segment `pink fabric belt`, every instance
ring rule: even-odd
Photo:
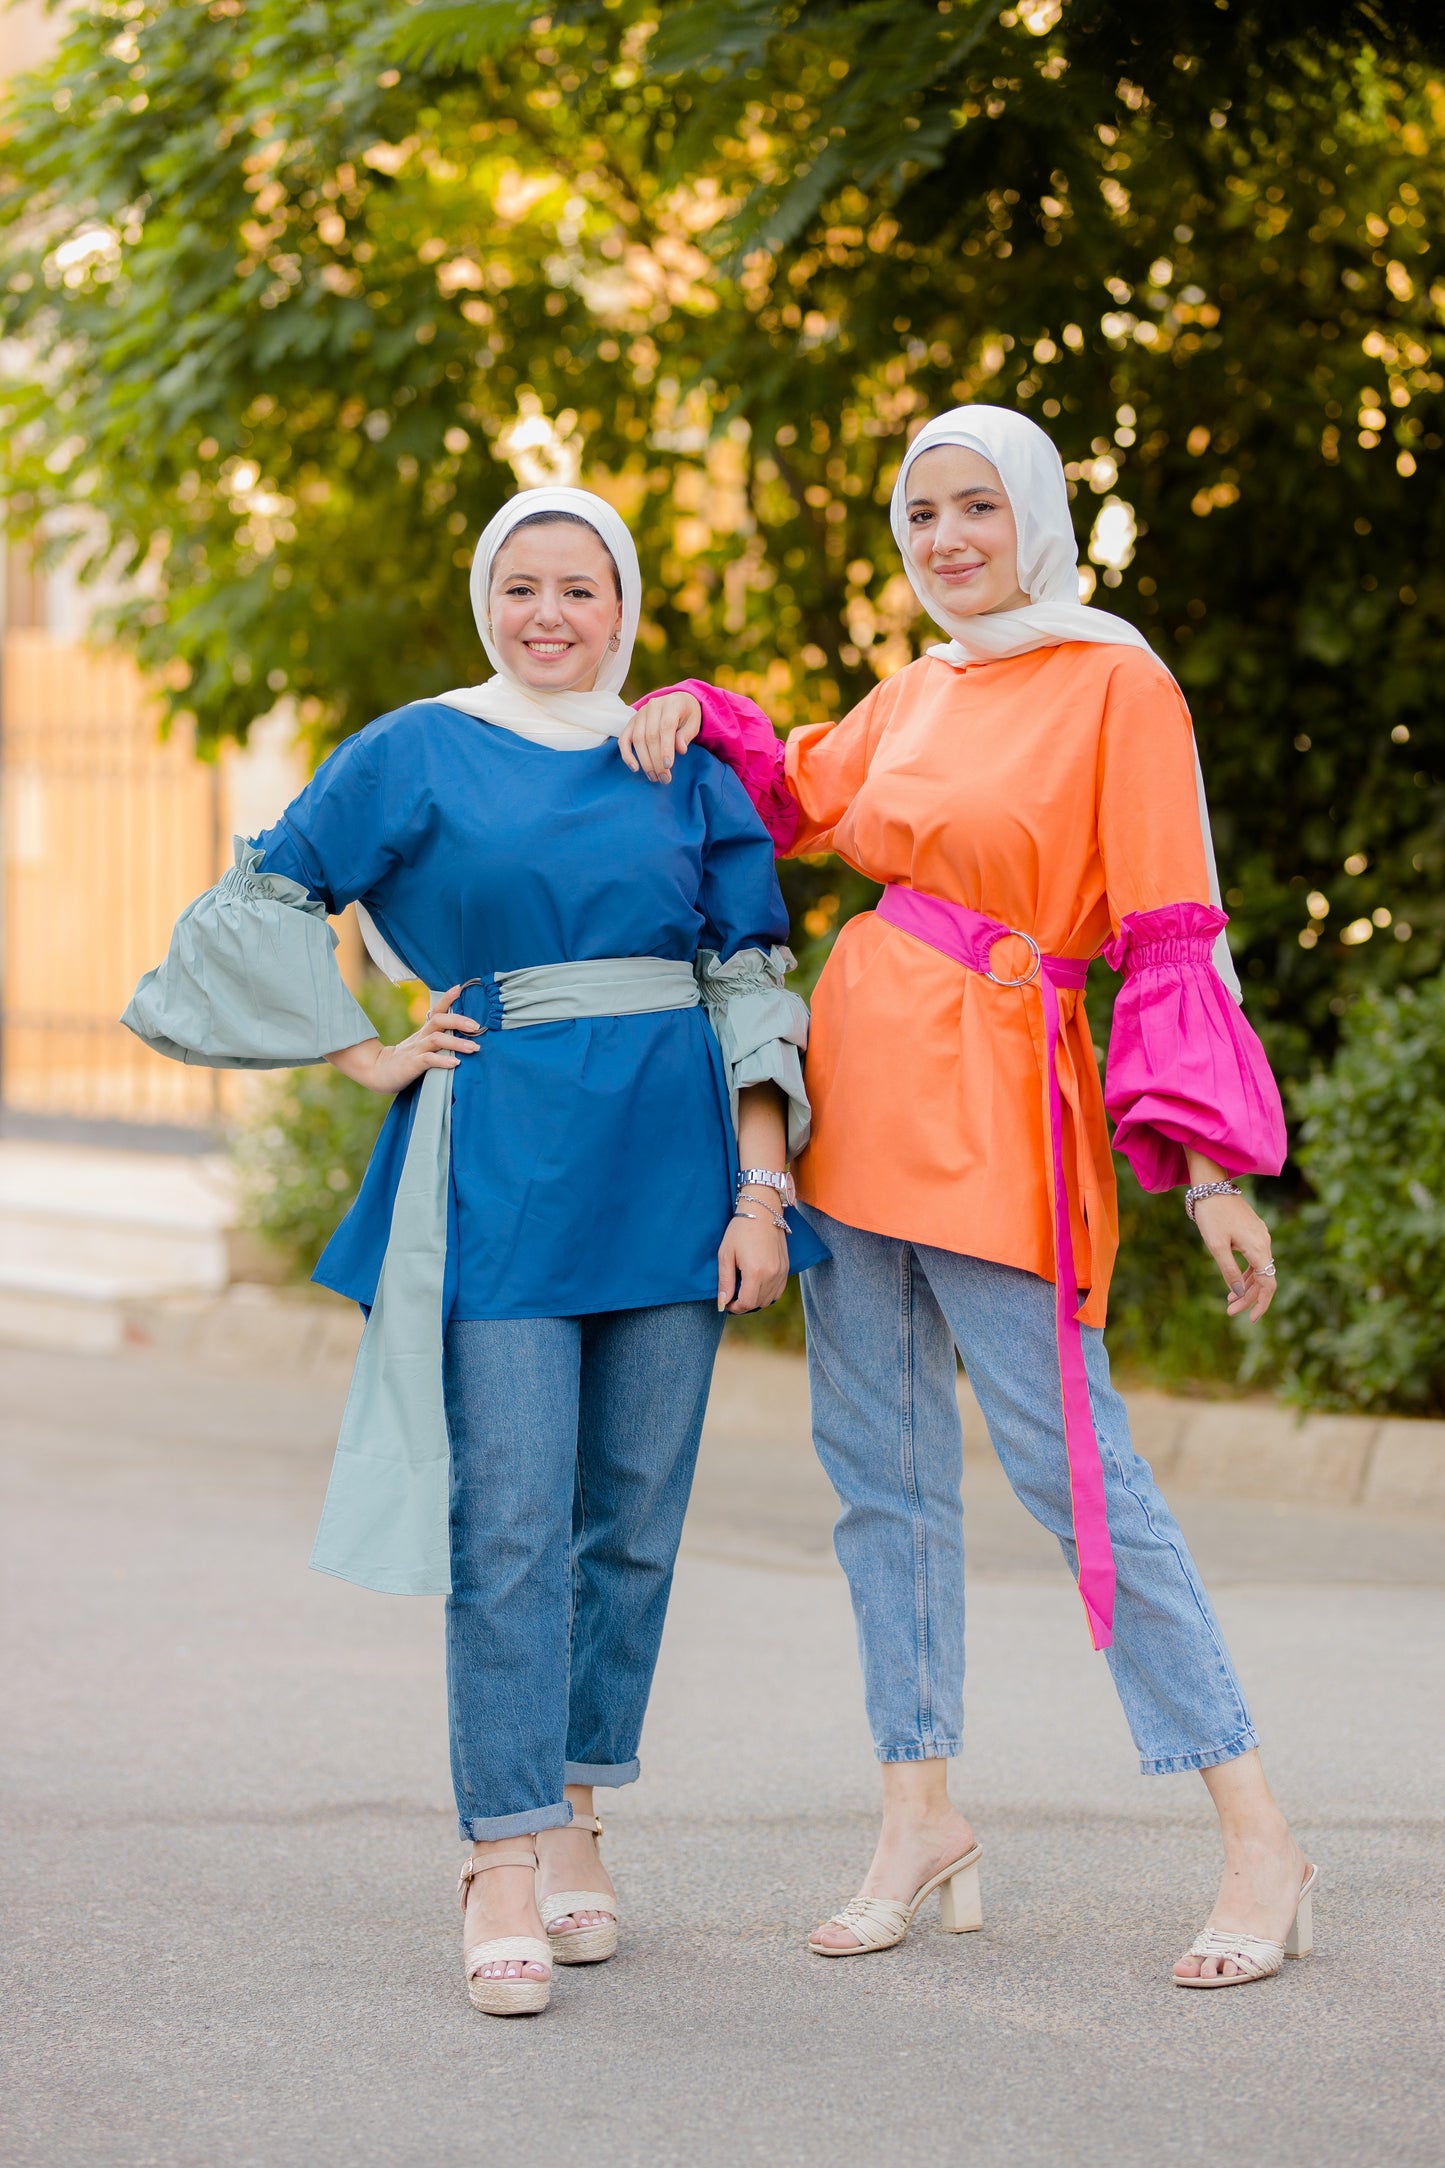
[[[1079,1587],[1095,1649],[1106,1649],[1111,1644],[1116,1575],[1108,1525],[1100,1449],[1090,1399],[1078,1313],[1080,1304],[1063,1148],[1063,1103],[1058,1077],[1060,1022],[1057,988],[1084,988],[1088,962],[1043,955],[1035,939],[969,908],[896,885],[888,885],[877,906],[877,916],[1007,990],[1038,986],[1044,1014],[1056,1264],[1056,1329]],[[1028,970],[1018,978],[996,977],[989,962],[995,945],[1009,936],[1025,941],[1032,953]]]

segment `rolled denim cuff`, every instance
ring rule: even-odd
[[[569,1825],[574,1817],[570,1803],[565,1800],[556,1805],[531,1809],[509,1815],[459,1817],[459,1836],[463,1842],[487,1842]]]
[[[1247,1724],[1233,1739],[1222,1745],[1165,1757],[1149,1758],[1141,1756],[1139,1769],[1144,1776],[1196,1772],[1203,1769],[1220,1766],[1253,1750],[1258,1746],[1258,1734]]]
[[[954,1758],[962,1752],[962,1740],[936,1738],[923,1742],[875,1745],[874,1750],[875,1759],[881,1763],[911,1763]]]
[[[565,1767],[565,1781],[568,1785],[618,1788],[636,1782],[640,1774],[640,1760],[635,1759],[619,1765],[592,1765],[568,1762]]]

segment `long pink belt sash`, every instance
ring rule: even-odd
[[[1111,1644],[1116,1575],[1108,1526],[1100,1449],[1091,1406],[1078,1313],[1080,1304],[1063,1149],[1063,1110],[1057,1062],[1060,1028],[1057,987],[1084,988],[1088,962],[1043,955],[1033,938],[969,908],[895,885],[888,885],[877,906],[877,916],[1000,986],[1020,989],[1037,983],[1044,1013],[1056,1263],[1056,1328],[1079,1588],[1096,1650]],[[1009,935],[1026,941],[1033,954],[1029,970],[1018,979],[996,978],[989,964],[993,948]]]

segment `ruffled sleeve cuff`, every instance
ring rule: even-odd
[[[1195,903],[1183,903],[1124,917],[1118,937],[1103,950],[1106,961],[1125,976],[1114,1013],[1105,1084],[1106,1111],[1116,1124],[1114,1142],[1146,1191],[1159,1192],[1188,1183],[1186,1148],[1201,1152],[1232,1174],[1278,1174],[1288,1144],[1280,1095],[1258,1037],[1222,983],[1210,957],[1228,920],[1221,910]]]
[[[750,699],[703,681],[689,680],[649,693],[648,699],[661,698],[665,693],[688,692],[698,699],[704,717],[697,741],[737,775],[774,842],[776,854],[783,857],[791,847],[800,823],[800,808],[788,789],[785,772],[785,749],[766,714]]]
[[[786,1097],[788,1153],[793,1158],[807,1145],[811,1124],[811,1110],[803,1078],[801,1057],[807,1045],[809,1021],[807,1005],[784,985],[786,973],[796,965],[789,950],[774,946],[768,955],[755,948],[742,949],[724,963],[714,951],[700,951],[696,969],[703,1001],[720,1045],[728,1075],[733,1123],[736,1132],[739,1092],[748,1085],[775,1083]]]
[[[322,903],[289,877],[261,872],[261,849],[236,838],[235,863],[218,884],[191,904],[175,926],[166,960],[142,978],[121,1021],[156,1052],[183,1063],[217,1068],[264,1069],[313,1064],[328,1054],[375,1037],[375,1027],[346,988],[335,960],[336,942]]]

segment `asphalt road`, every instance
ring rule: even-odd
[[[1208,1911],[1214,1870],[1207,1804],[1194,1778],[1143,1779],[1055,1552],[1010,1500],[984,1451],[971,1456],[969,1740],[955,1782],[984,1839],[985,1933],[953,1939],[925,1919],[902,1951],[835,1965],[807,1956],[806,1928],[853,1889],[868,1852],[877,1783],[862,1722],[846,1596],[827,1545],[831,1503],[801,1434],[798,1378],[775,1358],[734,1360],[717,1394],[637,1786],[617,1796],[606,1842],[625,1906],[623,1953],[610,1966],[563,1975],[545,2019],[506,2024],[471,2013],[461,1989],[437,1603],[374,1597],[305,1571],[339,1390],[127,1358],[92,1360],[3,1352],[3,1669],[3,2124],[6,2167],[420,2168],[517,2158],[586,2163],[1035,2163],[1432,2164],[1443,2159],[1439,2065],[1444,1525],[1177,1499],[1252,1692],[1277,1787],[1322,1869],[1314,1957],[1266,1985],[1204,1996],[1170,1989],[1167,1967]]]

